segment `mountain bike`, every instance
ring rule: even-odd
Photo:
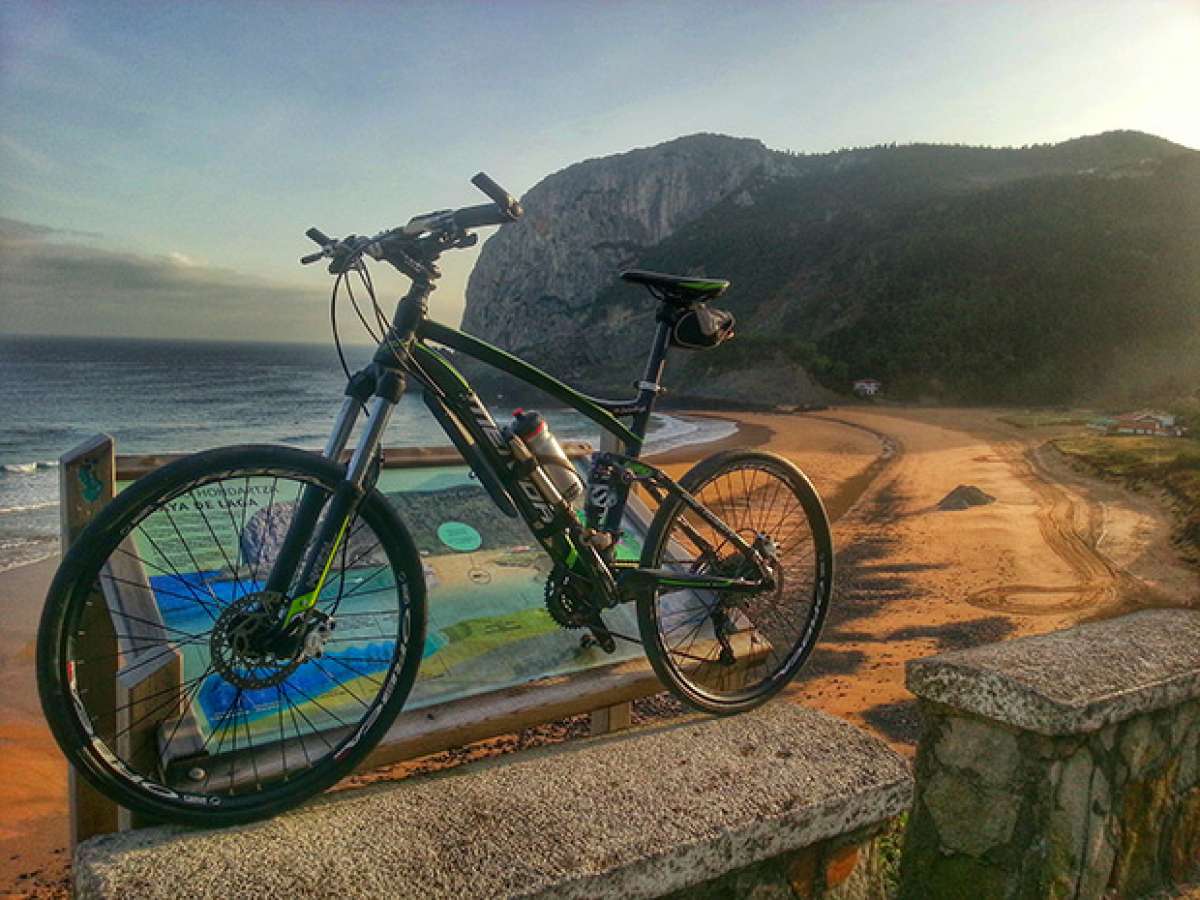
[[[420,386],[425,403],[502,515],[522,520],[554,565],[544,586],[547,612],[609,653],[620,636],[605,626],[605,611],[635,603],[640,638],[655,674],[688,705],[717,715],[746,711],[776,694],[795,676],[814,647],[829,604],[834,564],[827,514],[810,482],[791,462],[769,453],[737,449],[710,455],[676,481],[640,457],[670,347],[713,347],[732,337],[733,317],[707,305],[727,289],[728,281],[630,270],[621,277],[647,288],[659,306],[648,358],[635,398],[618,402],[585,395],[511,354],[426,317],[440,254],[475,244],[477,228],[515,222],[524,211],[506,191],[481,172],[472,182],[491,198],[487,204],[429,213],[374,236],[333,239],[312,228],[307,233],[321,248],[301,262],[327,260],[335,281],[331,310],[343,287],[379,344],[369,365],[349,373],[333,314],[334,336],[349,382],[323,453],[260,444],[217,448],[181,458],[133,482],[97,515],[66,553],[49,590],[38,637],[37,667],[42,708],[58,742],[77,772],[118,804],[154,819],[204,825],[232,824],[272,815],[330,786],[361,762],[403,708],[426,649],[426,583],[421,557],[408,527],[377,487],[384,430],[409,383]],[[555,454],[534,452],[539,440],[511,424],[501,427],[454,363],[469,356],[539,389],[612,435],[614,448],[593,453],[586,473],[564,473]],[[389,322],[375,300],[366,260],[388,263],[412,281]],[[645,511],[640,556],[624,559],[616,549],[634,507]],[[101,630],[115,642],[116,652],[91,650]],[[353,295],[354,283],[372,299],[365,313]],[[581,478],[582,505],[572,502],[571,476]]]

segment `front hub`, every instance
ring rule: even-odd
[[[285,681],[307,657],[303,637],[277,636],[275,627],[279,612],[286,598],[279,594],[265,591],[248,594],[229,604],[215,622],[210,636],[210,650],[213,668],[227,682],[244,689],[260,689],[273,687]]]

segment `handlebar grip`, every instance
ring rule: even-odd
[[[321,246],[325,246],[334,242],[319,229],[312,227],[305,232],[306,236]]]
[[[301,265],[307,265],[318,261],[325,256],[324,252],[319,252],[303,256],[300,260]]]
[[[493,200],[505,213],[505,221],[515,221],[523,215],[523,210],[517,200],[485,173],[479,172],[470,180],[474,185]]]
[[[485,226],[504,224],[513,221],[508,212],[491,203],[456,210],[453,214],[454,221],[457,227],[463,230]]]

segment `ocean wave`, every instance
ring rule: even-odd
[[[42,509],[46,509],[58,506],[58,500],[37,501],[25,504],[20,504],[9,506],[0,506],[0,515],[10,514],[34,511]]]
[[[15,463],[0,465],[0,471],[7,474],[26,475],[33,474],[40,470],[44,470],[58,467],[58,462],[51,460],[44,460],[24,463]]]
[[[19,539],[12,541],[0,541],[0,573],[25,565],[31,564],[55,555],[58,550],[58,539]]]
[[[659,425],[647,438],[647,453],[659,453],[684,446],[709,443],[729,437],[737,432],[737,424],[730,420],[711,418],[685,418],[681,416],[656,414]]]

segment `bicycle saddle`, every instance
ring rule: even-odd
[[[633,269],[621,273],[620,277],[628,282],[644,285],[661,292],[666,299],[676,303],[687,304],[708,300],[719,296],[725,292],[731,284],[728,280],[691,276],[672,275],[645,270]]]

